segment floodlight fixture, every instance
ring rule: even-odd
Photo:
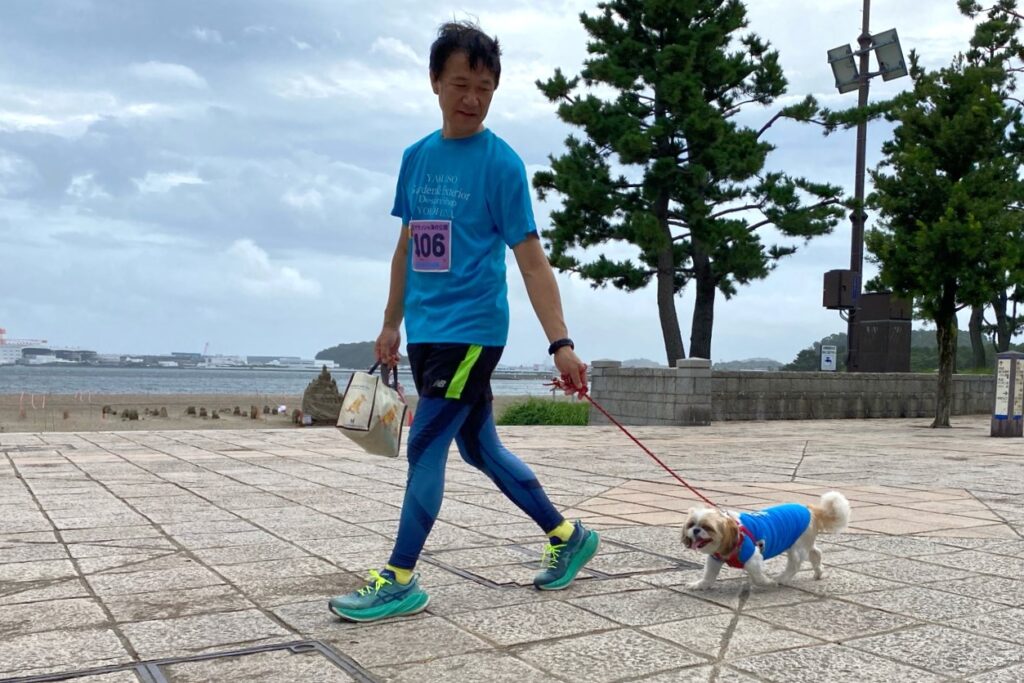
[[[845,93],[857,90],[860,86],[860,77],[851,46],[847,44],[828,50],[828,60],[831,66],[835,79],[835,84],[840,93]]]
[[[894,28],[887,31],[871,36],[872,48],[874,50],[879,63],[880,73],[885,81],[896,79],[908,75],[908,70],[906,65],[896,29]]]

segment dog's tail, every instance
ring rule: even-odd
[[[810,505],[815,529],[820,532],[840,532],[848,525],[851,511],[849,501],[840,493],[833,490],[822,495],[820,505]]]

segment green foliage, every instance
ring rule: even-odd
[[[822,346],[836,346],[836,352],[837,368],[841,373],[846,370],[846,358],[848,350],[847,333],[837,333],[825,337],[819,341],[815,341],[811,346],[800,351],[792,362],[782,367],[781,370],[788,371],[820,371],[820,352]]]
[[[939,369],[939,355],[936,331],[929,329],[911,330],[911,354],[910,358],[911,372],[934,373]],[[815,342],[809,347],[800,351],[794,360],[780,369],[784,371],[818,371],[820,367],[819,355],[821,345],[836,345],[840,371],[845,371],[845,358],[847,350],[846,333],[835,333]],[[968,334],[964,331],[960,331],[956,344],[956,367],[958,373],[989,373],[994,366],[996,352],[991,345],[985,345],[987,367],[976,371],[971,369],[972,361],[971,343]],[[1024,344],[1011,345],[1010,349],[1024,351]]]
[[[1000,67],[958,56],[948,68],[926,73],[911,53],[911,73],[915,80],[914,90],[896,99],[887,118],[897,124],[893,138],[883,145],[883,162],[871,174],[876,189],[867,202],[879,211],[878,227],[867,234],[866,244],[880,265],[879,284],[902,296],[913,297],[919,310],[935,323],[939,340],[939,378],[935,426],[948,427],[952,390],[951,379],[956,361],[957,311],[959,306],[983,306],[1005,291],[1005,275],[1021,252],[1021,221],[1014,211],[1024,193],[1018,170],[1024,147],[1020,111],[1008,108],[1004,101],[1007,73]]]
[[[512,404],[505,409],[496,422],[500,425],[588,425],[589,413],[589,407],[587,403],[574,401],[570,402],[536,398],[530,398],[523,402]]]
[[[913,296],[921,311],[931,319],[949,314],[954,304],[982,305],[995,295],[992,284],[998,281],[1004,254],[1015,251],[1017,221],[1008,218],[1007,209],[1021,193],[1021,184],[1017,177],[1017,159],[1023,148],[1017,135],[1021,116],[1005,107],[1000,94],[998,73],[989,68],[970,66],[961,57],[950,67],[934,73],[922,73],[912,55],[916,80],[914,91],[898,101],[887,118],[898,123],[893,139],[883,144],[884,161],[872,174],[875,190],[868,202],[882,214],[878,229],[868,232],[867,245],[881,267],[880,282],[903,296]]]
[[[997,71],[1002,79],[1002,92],[1005,102],[1019,112],[1024,103],[1013,95],[1017,89],[1017,77],[1024,69],[1024,44],[1019,37],[1024,18],[1020,12],[1017,0],[998,0],[985,6],[973,0],[958,0],[961,13],[978,21],[967,57],[972,64],[987,66]],[[983,329],[996,337],[997,348],[1007,350],[1012,337],[1024,331],[1024,238],[1017,243],[1016,254],[1009,253],[1004,256],[1004,269],[1001,276],[1002,291],[989,302],[994,316],[994,322],[984,324]],[[1019,200],[1014,206],[1015,212],[1006,218],[1019,222],[1023,221]],[[1024,233],[1018,226],[1019,235]]]
[[[911,372],[933,373],[939,370],[940,364],[939,351],[937,345],[928,348],[918,347],[911,349]],[[976,372],[973,368],[973,356],[969,343],[965,346],[960,342],[956,348],[956,359],[955,372],[962,374]],[[983,374],[994,366],[995,351],[991,347],[986,345],[985,351],[986,355],[986,367],[977,371]],[[960,334],[961,340],[967,335]]]
[[[373,365],[376,360],[373,341],[345,343],[319,351],[315,356],[315,360],[333,360],[339,367],[349,369],[366,369]]]
[[[842,215],[840,188],[764,169],[773,147],[763,135],[779,119],[811,120],[819,110],[812,97],[779,111],[759,130],[739,123],[736,115],[750,108],[764,110],[787,91],[777,52],[747,28],[746,9],[740,0],[605,0],[596,15],[581,15],[590,55],[580,76],[569,78],[559,70],[538,88],[557,106],[559,118],[583,132],[566,140],[566,153],[551,159],[551,169],[536,173],[533,183],[541,199],[558,194],[563,204],[551,214],[553,225],[542,233],[550,242],[550,260],[557,269],[576,273],[597,287],[610,285],[632,292],[658,279],[658,303],[670,366],[682,354],[674,297],[693,279],[698,286],[691,334],[691,354],[709,357],[715,290],[731,298],[739,286],[766,277],[779,260],[795,252],[798,243],[830,232]],[[589,261],[587,252],[612,241],[634,246],[635,257],[614,259],[600,252]],[[777,244],[765,240],[768,227],[783,240]],[[607,99],[595,95],[591,85],[612,93]]]

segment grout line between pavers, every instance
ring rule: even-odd
[[[805,458],[806,458],[808,447],[810,444],[810,440],[806,440],[803,447],[799,461],[797,462],[792,471],[789,482],[795,482],[799,468],[803,463]]]
[[[127,507],[146,520],[168,541],[183,555],[195,563],[218,577],[269,619],[280,627],[293,634],[301,635],[294,629],[275,614],[254,601],[232,581],[211,566],[207,565],[191,551],[164,530],[162,525],[156,522],[145,513],[137,509],[132,503],[114,493],[107,484],[95,478],[89,473],[75,465],[76,468],[83,472],[87,477],[123,503]],[[102,449],[126,463],[172,484],[198,497],[203,497],[174,482],[169,481],[137,464],[129,461],[123,457],[106,449]],[[226,610],[215,613],[226,613],[237,612],[241,610]],[[103,447],[86,439],[85,440],[99,448]],[[124,595],[143,595],[146,593],[136,593]],[[86,579],[84,583],[89,584],[89,591],[93,589]],[[109,612],[104,602],[104,609]],[[203,616],[202,614],[188,616]],[[139,659],[137,652],[135,658]]]
[[[983,505],[989,512],[998,518],[1016,534],[1018,538],[1024,539],[1024,536],[1019,529],[1008,521],[1004,516],[994,509],[985,501],[979,498],[969,489],[965,489],[971,498]]]
[[[216,501],[147,469],[142,464],[130,463],[152,475],[207,502],[226,513],[242,520],[265,532],[281,541],[325,562],[345,574],[352,573],[339,567],[328,558],[301,546],[253,520],[246,518],[234,511],[224,507]],[[248,483],[224,473],[193,463],[157,447],[151,446],[149,448],[164,455],[226,478],[275,497],[343,522],[366,529],[358,523],[353,523],[333,514],[317,510],[303,503],[289,499],[273,491]],[[243,596],[268,618],[294,633],[299,633],[273,611],[266,609],[260,604],[248,597],[247,593],[221,573],[187,550],[187,554],[199,564],[221,578],[227,584]],[[304,479],[295,475],[291,475],[244,460],[217,452],[219,456],[235,462],[241,462],[253,467],[270,471],[278,475],[294,477],[298,479]],[[161,525],[149,520],[175,545],[184,549],[184,546],[165,533]],[[378,532],[367,529],[370,535],[384,536]],[[169,438],[168,440],[176,442],[181,445],[187,445],[178,440]],[[140,514],[149,519],[149,517],[136,510]],[[317,483],[310,480],[304,480],[313,483]]]
[[[49,513],[40,503],[35,492],[22,475],[18,466],[9,453],[5,452],[4,454],[17,477],[27,490],[33,501],[52,528],[57,540],[64,548],[77,575],[76,579],[88,594],[100,607],[109,623],[110,630],[115,634],[128,656],[135,661],[139,661],[140,657],[138,652],[124,633],[106,604],[95,591],[82,572],[78,559],[72,557],[63,538],[62,532],[54,522]],[[89,480],[93,478],[73,463],[66,456],[60,455],[76,469],[84,474]]]

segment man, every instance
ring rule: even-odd
[[[541,571],[533,583],[540,590],[558,590],[567,587],[598,549],[599,536],[579,523],[570,523],[554,508],[531,469],[500,444],[493,419],[489,380],[507,341],[509,318],[505,261],[506,246],[512,249],[532,304],[549,341],[556,368],[573,387],[585,388],[585,366],[575,354],[563,317],[557,284],[537,235],[524,163],[513,150],[483,125],[501,73],[499,44],[471,23],[443,24],[430,52],[430,81],[442,111],[443,127],[408,148],[403,156],[392,214],[402,220],[402,232],[392,260],[390,291],[382,330],[376,342],[376,355],[383,363],[397,364],[403,316],[408,336],[407,352],[420,398],[408,442],[409,472],[396,543],[385,569],[371,572],[368,586],[329,601],[330,610],[347,621],[369,621],[419,613],[430,601],[413,570],[442,503],[447,452],[454,438],[463,459],[491,478],[502,492],[537,523],[548,538]]]

